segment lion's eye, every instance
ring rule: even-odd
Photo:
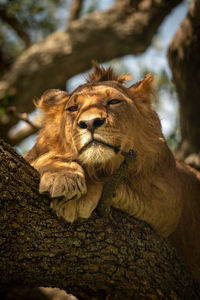
[[[107,104],[110,105],[112,105],[117,104],[121,102],[121,100],[115,99],[111,99],[113,100],[109,100]]]
[[[76,105],[69,107],[66,109],[71,112],[77,111],[78,110],[78,106]]]

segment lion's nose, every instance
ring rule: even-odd
[[[97,128],[101,126],[105,123],[105,118],[93,118],[95,119],[86,120],[82,120],[78,122],[78,127],[82,129],[86,129],[92,132]]]

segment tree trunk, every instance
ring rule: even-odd
[[[79,220],[70,224],[59,218],[49,209],[50,198],[38,194],[39,174],[30,166],[9,146],[0,140],[0,164],[1,168],[0,179],[0,207],[1,211],[0,220],[0,239],[1,243],[0,252],[0,286],[5,287],[16,285],[32,287],[43,286],[49,286],[62,288],[82,299],[88,300],[93,298],[104,299],[108,295],[113,299],[200,299],[200,286],[192,280],[190,273],[181,262],[167,240],[159,238],[149,226],[142,222],[133,218],[118,210],[112,210],[112,217],[106,218],[99,217],[95,213],[87,220]]]
[[[44,41],[34,45],[24,52],[16,61],[0,83],[0,98],[6,98],[5,105],[12,105],[16,106],[18,111],[22,112],[24,111],[29,112],[33,110],[33,106],[32,99],[41,96],[45,89],[54,88],[58,88],[65,89],[66,80],[79,73],[85,71],[91,67],[91,60],[95,59],[102,62],[129,54],[137,54],[143,52],[150,44],[153,37],[162,21],[181,0],[165,0],[159,1],[155,0],[151,1],[141,0],[134,1],[126,0],[122,0],[116,2],[111,8],[103,12],[97,12],[90,14],[84,18],[71,22],[69,29],[65,32],[55,32],[48,36]],[[7,131],[5,125],[0,127],[0,136],[10,142],[7,136]]]
[[[188,14],[183,21],[175,35],[169,47],[168,56],[169,62],[173,75],[174,83],[175,83],[178,95],[180,107],[180,117],[182,141],[178,153],[180,158],[182,159],[186,156],[194,152],[199,152],[200,148],[200,75],[200,4],[200,0],[195,0],[192,4]],[[200,161],[199,166],[200,168]]]

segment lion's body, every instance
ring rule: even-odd
[[[171,238],[181,254],[186,256],[186,260],[191,267],[198,261],[199,265],[192,269],[193,273],[200,279],[200,274],[194,270],[200,267],[199,241],[200,223],[200,179],[196,173],[180,163],[177,164],[162,135],[160,121],[150,102],[150,97],[153,91],[152,77],[148,75],[145,79],[128,88],[123,85],[124,78],[116,76],[111,69],[105,70],[96,65],[94,73],[90,75],[89,82],[75,90],[71,95],[57,90],[51,90],[46,92],[39,101],[38,107],[45,112],[46,120],[33,149],[26,155],[26,159],[38,170],[41,176],[40,187],[40,193],[48,191],[53,198],[64,196],[62,200],[52,200],[52,206],[58,215],[71,222],[79,217],[88,218],[96,207],[101,196],[103,185],[124,160],[121,151],[128,151],[132,149],[137,152],[137,160],[135,166],[130,172],[127,179],[118,187],[115,195],[112,200],[112,205],[148,223],[162,236]]]
[[[181,199],[183,207],[180,219],[175,231],[169,237],[173,244],[176,248],[190,269],[197,280],[200,281],[200,173],[188,166],[181,162],[177,161],[176,164],[176,168],[178,171],[178,177],[181,183]]]

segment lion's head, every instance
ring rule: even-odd
[[[70,94],[57,90],[50,90],[44,93],[37,105],[39,108],[46,112],[46,119],[44,128],[38,140],[38,144],[42,146],[50,149],[67,158],[76,159],[87,169],[89,174],[100,172],[111,174],[115,168],[117,168],[123,159],[120,151],[127,151],[133,148],[138,154],[138,159],[135,171],[139,172],[144,168],[151,168],[156,162],[161,154],[161,150],[163,141],[159,119],[152,106],[150,97],[154,92],[153,79],[150,73],[142,80],[127,88],[124,83],[128,76],[117,76],[111,68],[105,69],[96,64],[86,83],[80,86]]]

